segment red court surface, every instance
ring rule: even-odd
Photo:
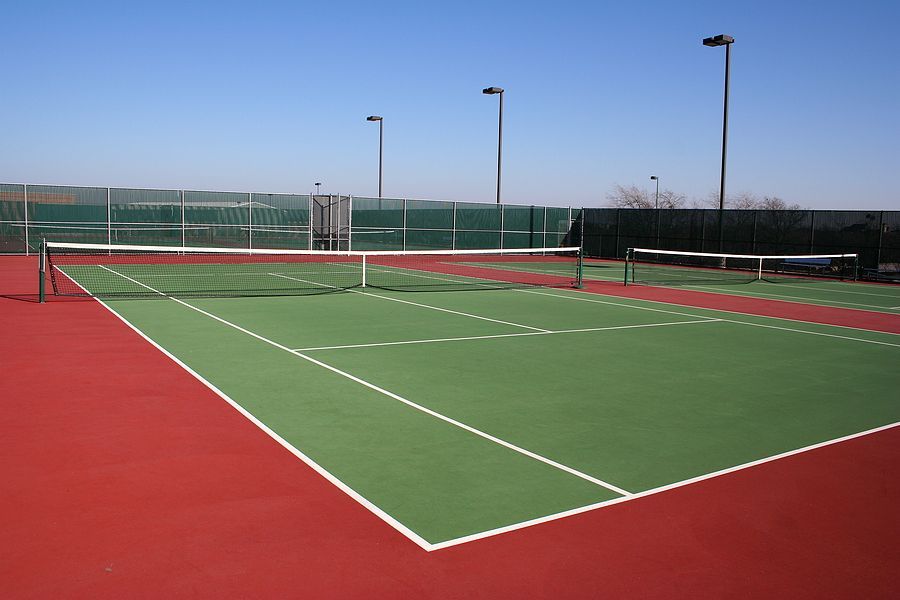
[[[92,299],[36,304],[36,259],[0,256],[0,449],[4,486],[0,502],[0,587],[4,598],[688,598],[706,597],[825,598],[896,598],[896,574],[900,559],[900,428],[889,429],[665,492],[517,531],[432,552],[424,552],[302,463]]]

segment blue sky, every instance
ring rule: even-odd
[[[701,38],[720,33],[733,35],[727,191],[772,195],[812,208],[900,209],[900,72],[890,28],[900,21],[897,1],[606,2],[265,2],[4,2],[1,9],[0,181],[196,189],[307,192],[320,180],[323,192],[368,195],[377,194],[378,125],[364,121],[368,114],[385,116],[384,196],[491,202],[496,192],[497,98],[480,94],[483,86],[504,87],[503,200],[508,203],[602,206],[614,184],[650,186],[649,175],[659,175],[662,185],[698,201],[718,189],[721,143],[724,49],[702,47]]]

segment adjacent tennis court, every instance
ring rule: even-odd
[[[354,257],[327,264],[295,260],[274,262],[271,256],[217,259],[176,256],[177,265],[140,264],[136,254],[91,253],[89,260],[57,261],[56,285],[99,295],[110,310],[218,392],[257,425],[394,528],[425,549],[434,550],[639,497],[828,442],[895,425],[899,421],[900,337],[891,333],[610,297],[571,288],[579,280],[570,257],[442,255],[438,259],[370,257],[366,268]],[[887,313],[900,304],[892,288],[816,281],[784,289],[785,284],[770,284],[798,301],[834,305],[854,294]],[[583,279],[622,279],[620,265],[587,261]],[[252,281],[252,289],[234,290],[234,278]],[[203,287],[230,297],[200,297]],[[370,278],[366,288],[358,284],[364,268]],[[745,286],[766,290],[764,281]],[[117,294],[146,299],[117,299]]]

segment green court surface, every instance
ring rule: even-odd
[[[352,291],[311,296],[106,300],[106,305],[212,385],[406,534],[434,545],[632,495],[899,421],[900,335],[698,309],[556,289],[522,289],[409,293],[357,288]]]

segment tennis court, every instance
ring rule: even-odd
[[[426,550],[435,550],[646,496],[823,444],[896,425],[900,418],[896,392],[900,384],[900,337],[892,333],[674,305],[632,298],[614,298],[566,287],[530,287],[520,273],[572,277],[571,265],[550,256],[502,260],[462,255],[456,261],[409,265],[369,264],[370,287],[335,282],[347,272],[359,275],[356,265],[340,263],[337,270],[294,263],[210,264],[180,274],[175,266],[139,265],[131,258],[101,257],[87,265],[58,265],[59,273],[80,287],[100,286],[147,299],[101,299],[107,308],[218,393],[266,433],[392,527]],[[899,304],[892,288],[827,282],[797,285],[833,305],[840,294],[869,294],[888,311]],[[202,286],[231,294],[234,286],[215,287],[235,276],[252,279],[263,296],[211,298],[188,292]],[[584,279],[622,279],[615,264],[586,262]],[[309,284],[303,295],[283,295],[285,282]],[[399,270],[417,292],[394,290]]]

